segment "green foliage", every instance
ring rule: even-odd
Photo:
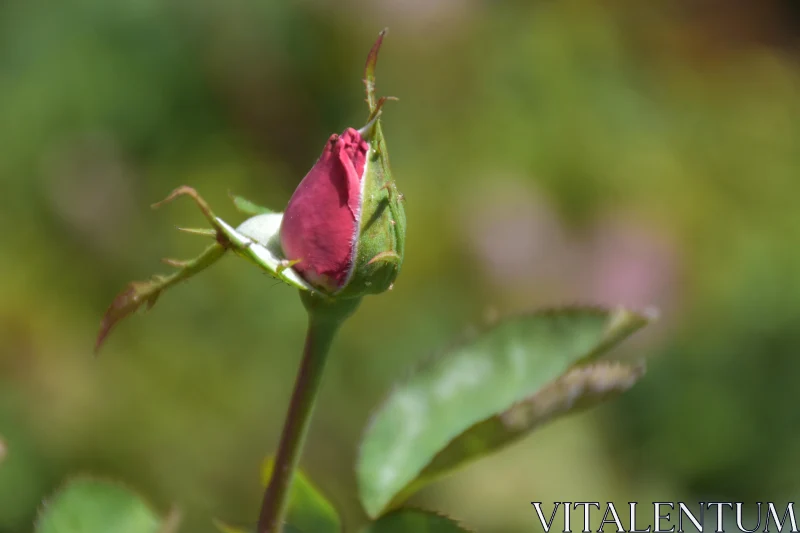
[[[251,533],[246,529],[244,529],[228,525],[219,521],[215,521],[215,525],[220,533]],[[285,524],[282,529],[282,533],[306,533],[306,531],[314,531],[312,530],[307,530],[305,531],[288,524]],[[255,532],[255,529],[252,529],[253,533]]]
[[[644,373],[644,365],[629,365],[618,362],[603,361],[589,364],[580,364],[570,369],[544,386],[537,392],[507,409],[470,427],[454,439],[434,457],[404,493],[409,495],[420,487],[468,462],[494,452],[512,443],[552,419],[584,409],[611,398],[629,389]]]
[[[388,514],[363,529],[361,533],[468,533],[468,531],[454,521],[446,517],[432,513],[413,509],[403,509]]]
[[[291,488],[286,518],[287,522],[296,526],[298,530],[305,532],[322,533],[340,533],[342,529],[340,519],[334,507],[306,476],[302,471],[296,471]],[[263,484],[267,486],[273,467],[273,460],[269,459],[265,462],[262,473]]]
[[[165,533],[161,519],[138,495],[120,484],[86,478],[77,478],[70,481],[49,500],[44,502],[36,526],[35,533]]]
[[[374,518],[400,502],[423,485],[466,462],[496,450],[525,434],[545,420],[595,402],[613,392],[628,388],[641,373],[627,366],[591,365],[590,361],[646,324],[649,319],[624,309],[610,311],[594,308],[569,308],[540,312],[503,321],[430,362],[393,390],[374,416],[362,441],[357,469],[361,500],[368,514]]]

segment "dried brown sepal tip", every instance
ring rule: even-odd
[[[162,259],[164,263],[178,269],[170,275],[156,275],[148,281],[130,283],[113,301],[103,316],[95,345],[95,355],[99,351],[110,332],[117,323],[139,309],[143,304],[147,304],[147,310],[153,306],[162,292],[170,287],[195,275],[215,262],[229,249],[234,247],[227,236],[226,230],[205,201],[193,187],[181,186],[172,191],[165,199],[152,205],[153,208],[158,208],[180,196],[188,196],[193,199],[212,228],[177,228],[183,232],[212,237],[217,241],[208,247],[200,256],[187,261],[172,259]],[[244,207],[253,208],[248,202]],[[247,202],[240,198],[239,203]]]
[[[378,54],[384,38],[388,31],[388,28],[384,28],[380,33],[376,41],[372,47],[368,55],[365,66],[364,75],[364,81],[366,88],[367,102],[372,116],[375,113],[377,108],[377,103],[375,95],[375,70],[378,58]]]
[[[95,354],[97,354],[113,327],[120,321],[137,310],[141,306],[146,303],[149,310],[155,304],[161,291],[155,288],[158,283],[154,280],[150,282],[132,282],[119,294],[115,298],[106,311],[101,321],[100,329],[95,344]]]
[[[95,354],[97,354],[111,331],[116,324],[146,304],[146,309],[152,308],[163,291],[180,282],[188,279],[206,268],[218,260],[226,252],[226,247],[218,243],[213,243],[199,256],[189,261],[165,260],[172,266],[179,269],[169,275],[156,275],[151,280],[143,282],[132,282],[114,299],[103,316],[95,345]]]

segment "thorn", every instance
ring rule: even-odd
[[[293,260],[289,260],[283,259],[279,265],[277,266],[276,271],[278,274],[282,273],[284,269],[290,268],[301,261],[300,259]]]
[[[161,261],[165,264],[172,267],[182,269],[189,265],[190,261],[186,261],[168,258],[162,258]]]
[[[176,227],[177,230],[185,233],[209,237],[217,237],[217,231],[212,229],[202,228],[192,228]]]
[[[382,107],[386,101],[399,101],[399,98],[392,96],[386,97],[380,97],[375,104],[374,109],[371,109],[370,114],[368,120],[368,125],[372,125],[374,121],[378,119],[382,113]],[[361,131],[367,129],[366,125],[363,129],[358,131],[361,133]],[[362,136],[364,135],[362,132]]]
[[[390,284],[387,290],[390,291],[392,291],[394,287],[394,283],[390,283]]]
[[[405,195],[402,193],[398,193],[398,200],[404,202],[405,202]]]
[[[392,262],[396,263],[400,261],[400,256],[396,252],[392,251],[386,251],[378,254],[371,259],[366,265],[370,265],[376,262],[381,261]]]
[[[148,311],[151,310],[156,303],[159,295],[161,293],[155,293],[154,295],[146,299],[146,305],[145,309]]]
[[[396,221],[394,220],[390,220],[391,225],[394,226],[396,225]]]

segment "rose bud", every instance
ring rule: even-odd
[[[383,34],[370,52],[367,62],[366,79],[370,115],[367,125],[359,131],[349,127],[340,135],[332,135],[317,162],[300,183],[290,200],[284,214],[280,231],[280,241],[285,258],[293,262],[292,268],[310,284],[326,294],[341,297],[356,297],[371,293],[379,293],[391,288],[402,264],[406,223],[401,194],[397,190],[390,170],[387,151],[379,119],[384,98],[376,102],[374,95],[374,67]]]
[[[326,294],[350,297],[382,292],[389,288],[399,272],[404,250],[405,215],[399,194],[392,179],[384,140],[376,116],[362,131],[348,128],[340,135],[331,136],[318,161],[297,187],[285,211],[280,232],[281,245],[286,258],[296,263],[292,266],[306,281]]]

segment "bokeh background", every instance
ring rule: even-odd
[[[304,334],[304,313],[293,290],[276,285],[243,261],[229,257],[202,275],[165,294],[154,309],[119,325],[98,359],[91,353],[103,310],[126,282],[168,270],[159,257],[192,257],[206,245],[201,238],[179,234],[174,226],[204,224],[189,200],[152,212],[148,206],[182,183],[195,187],[227,221],[238,222],[228,190],[280,210],[330,135],[367,118],[361,79],[365,56],[381,27],[391,27],[377,68],[379,93],[401,98],[385,107],[384,126],[396,179],[407,200],[408,232],[406,262],[393,292],[366,300],[336,344],[302,466],[342,512],[349,527],[362,523],[353,471],[357,442],[372,408],[408,367],[489,316],[572,302],[660,308],[661,321],[626,344],[620,355],[649,358],[649,376],[614,403],[554,423],[497,456],[476,463],[416,496],[413,503],[447,512],[478,531],[505,533],[540,530],[530,501],[786,501],[800,497],[800,413],[796,396],[800,364],[800,3],[794,0],[556,1],[426,0],[366,2],[239,0],[71,0],[59,2],[3,0],[0,10],[0,429],[8,454],[0,469],[0,532],[28,532],[41,501],[72,474],[83,472],[120,479],[144,493],[163,511],[175,502],[184,510],[184,531],[211,532],[211,518],[253,522],[261,500],[259,463],[276,445]]]

